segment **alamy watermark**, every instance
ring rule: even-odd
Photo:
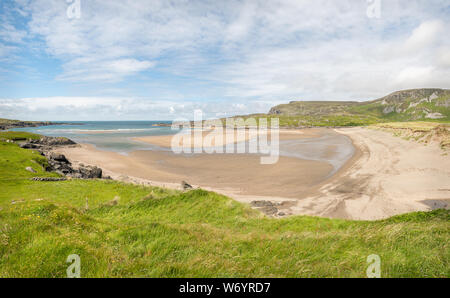
[[[67,7],[66,14],[69,19],[75,19],[73,18],[80,19],[81,17],[81,0],[66,0],[66,2],[70,5]]]
[[[368,18],[375,18],[379,19],[381,16],[381,0],[367,0],[367,7],[366,14]]]
[[[70,254],[66,260],[67,263],[71,263],[66,270],[67,278],[80,278],[81,276],[81,263],[80,256],[76,254]]]
[[[172,151],[177,154],[184,153],[224,153],[231,154],[235,153],[242,154],[246,153],[263,155],[260,159],[260,164],[273,164],[277,162],[279,158],[279,118],[270,118],[270,127],[268,118],[234,118],[207,120],[203,120],[203,114],[201,110],[194,111],[194,121],[190,121],[185,119],[178,119],[172,122],[172,129],[180,131],[172,137],[171,144]]]
[[[366,271],[366,274],[368,278],[381,278],[381,260],[380,256],[375,254],[372,254],[368,256],[366,261],[369,265]]]

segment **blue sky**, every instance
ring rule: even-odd
[[[364,100],[376,98],[400,89],[428,87],[450,88],[450,41],[447,37],[450,30],[450,2],[445,0],[417,1],[374,0],[264,1],[158,1],[72,0],[72,4],[65,0],[2,0],[0,7],[0,117],[28,120],[143,120],[192,118],[194,109],[202,109],[207,117],[219,117],[258,112],[267,112],[271,106],[293,100]],[[80,17],[71,17],[67,10],[80,2]],[[379,18],[367,13],[368,7],[380,7]]]

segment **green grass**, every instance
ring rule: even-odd
[[[401,137],[407,140],[414,140],[422,143],[427,144],[432,140],[439,142],[441,149],[446,150],[450,147],[450,123],[431,122],[417,121],[415,122],[395,122],[374,124],[369,126],[369,128],[391,132],[395,136]]]
[[[37,134],[27,132],[11,131],[0,131],[0,141],[10,140],[17,141],[25,140],[30,139],[34,139],[34,140],[42,138],[41,137],[41,136]]]
[[[15,144],[0,142],[0,277],[65,277],[67,266],[65,259],[71,254],[81,255],[81,277],[365,277],[367,255],[378,254],[381,258],[382,277],[450,277],[448,238],[450,231],[450,213],[444,210],[411,213],[380,221],[351,221],[304,216],[276,219],[267,218],[258,212],[225,196],[202,190],[183,192],[153,187],[146,187],[105,180],[73,180],[53,182],[38,182],[28,180],[32,176],[55,175],[43,171],[34,161],[37,153],[20,148]],[[34,174],[23,170],[28,165],[33,165],[38,172]],[[107,206],[116,197],[120,198],[117,206]]]
[[[413,131],[414,132],[428,132],[439,127],[444,127],[442,128],[450,129],[450,124],[441,123],[435,122],[429,122],[417,121],[415,122],[395,122],[376,124],[372,126],[374,127],[383,128],[404,129],[409,129]]]
[[[269,112],[269,117],[276,117],[280,118],[280,126],[287,127],[310,126],[362,126],[386,122],[425,121],[448,123],[450,122],[450,109],[448,105],[450,101],[450,90],[440,89],[413,89],[395,92],[377,100],[360,102],[342,101],[291,101],[290,103],[278,105],[272,108]],[[436,119],[427,118],[428,113],[440,113],[442,118]],[[248,115],[251,117],[261,117],[261,115]]]

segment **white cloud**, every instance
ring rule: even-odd
[[[443,33],[444,26],[442,22],[438,20],[434,20],[432,21],[427,21],[422,23],[415,29],[413,31],[410,37],[406,40],[405,45],[405,49],[412,51],[419,50],[423,48],[431,45],[438,39],[440,34]]]
[[[204,118],[215,118],[219,114],[223,117],[239,114],[247,114],[254,111],[265,112],[270,108],[273,102],[254,101],[246,104],[227,102],[178,101],[159,100],[155,100],[147,98],[105,97],[47,97],[43,98],[0,99],[0,117],[13,119],[30,120],[52,120],[56,121],[85,120],[128,120],[132,119],[141,120],[170,120],[178,118],[193,119],[194,111],[198,109],[204,111]]]
[[[23,43],[31,37],[42,40],[46,53],[60,61],[62,71],[56,76],[57,80],[95,85],[99,82],[111,85],[98,93],[115,90],[124,95],[134,91],[120,92],[122,80],[127,86],[136,84],[131,76],[145,72],[157,75],[147,77],[143,88],[164,89],[159,95],[171,94],[166,100],[153,101],[149,99],[74,97],[58,97],[61,102],[67,101],[60,108],[73,114],[71,107],[82,109],[90,116],[96,108],[110,112],[112,117],[143,117],[142,111],[150,111],[158,105],[158,113],[162,118],[181,113],[189,114],[193,107],[207,109],[210,114],[262,112],[279,102],[297,99],[318,100],[349,100],[375,98],[402,88],[431,87],[449,88],[450,40],[442,37],[450,30],[447,0],[414,0],[382,1],[381,19],[371,19],[366,16],[367,1],[337,0],[303,1],[296,0],[214,1],[119,1],[81,0],[81,19],[68,19],[66,14],[67,2],[59,0],[37,0],[32,2],[20,0],[19,15],[30,17],[26,32],[8,26],[3,36],[11,42]],[[22,104],[23,111],[30,111],[28,104],[45,114],[45,109],[53,110],[61,104],[53,99],[20,99],[15,106]],[[175,77],[182,77],[193,90],[189,95],[184,94],[179,85],[169,80]],[[18,45],[0,45],[0,57],[11,54]],[[12,111],[15,100],[0,100],[3,108]],[[88,101],[99,101],[91,107]],[[160,74],[168,80],[158,79]],[[84,105],[77,107],[76,100]],[[206,88],[201,84],[211,82]]]

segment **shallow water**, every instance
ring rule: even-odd
[[[168,151],[169,149],[133,140],[134,137],[165,135],[176,134],[180,130],[173,130],[169,127],[151,126],[157,123],[171,123],[168,121],[89,121],[87,122],[74,122],[74,125],[58,125],[37,127],[17,128],[12,130],[17,131],[25,131],[32,132],[48,136],[62,136],[67,137],[79,143],[84,143],[91,144],[100,149],[117,152],[124,154],[132,151],[141,150],[161,150]],[[332,165],[333,169],[327,176],[331,176],[351,158],[355,150],[350,139],[346,136],[337,133],[328,129],[319,130],[320,137],[298,139],[292,140],[280,140],[280,155],[308,160],[321,161],[326,162]]]
[[[169,121],[88,121],[84,122],[71,122],[71,125],[58,125],[35,127],[17,128],[11,130],[18,131],[26,131],[49,136],[60,136],[69,138],[78,143],[84,143],[93,145],[99,149],[123,153],[127,153],[136,150],[157,150],[161,148],[132,140],[135,137],[165,135],[175,134],[179,130],[173,130],[169,127],[151,126],[158,123],[172,123]]]
[[[314,138],[310,138],[280,141],[280,155],[283,156],[295,157],[308,160],[325,161],[333,166],[333,171],[327,176],[330,176],[337,172],[354,154],[355,149],[350,139],[346,136],[337,133],[333,131],[326,131],[324,128],[322,137]]]

